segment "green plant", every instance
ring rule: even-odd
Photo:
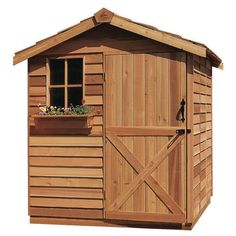
[[[67,108],[52,106],[42,106],[40,103],[38,106],[41,111],[40,110],[39,115],[84,115],[93,114],[94,112],[94,108],[90,106],[84,105],[76,105],[74,108],[73,104],[69,105],[71,106]]]

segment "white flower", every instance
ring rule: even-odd
[[[46,112],[46,107],[45,106],[43,107],[39,107],[39,108],[42,112]]]

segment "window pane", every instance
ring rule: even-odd
[[[64,84],[65,73],[65,69],[64,60],[60,59],[56,60],[50,60],[50,84],[53,85],[60,85]]]
[[[68,105],[69,107],[72,103],[74,105],[72,106],[81,105],[82,103],[81,101],[83,97],[82,90],[82,88],[81,87],[77,88],[77,87],[75,88],[68,88]]]
[[[77,58],[79,59],[68,59],[68,84],[82,84],[83,78],[83,59],[81,58]]]
[[[64,107],[64,88],[51,88],[50,91],[50,104],[51,106]]]

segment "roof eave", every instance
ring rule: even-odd
[[[106,9],[102,7],[102,9],[89,18],[80,22],[80,23],[60,32],[57,34],[40,41],[34,45],[25,49],[15,53],[13,60],[14,65],[41,53],[53,47],[70,39],[99,25],[103,23],[107,23],[119,28],[132,32],[145,37],[165,44],[182,50],[202,57],[208,57],[212,60],[212,64],[214,67],[221,68],[222,60],[213,52],[203,44],[196,43],[191,41],[160,30],[155,30],[155,28],[146,26],[144,24],[136,23],[126,18],[121,17]]]

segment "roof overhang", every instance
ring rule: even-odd
[[[145,37],[165,44],[202,57],[209,57],[213,63],[211,64],[215,67],[222,68],[222,61],[217,55],[204,45],[202,44],[185,39],[177,35],[171,34],[157,29],[151,26],[146,25],[139,23],[134,22],[126,18],[117,15],[107,9],[103,8],[91,17],[87,19],[80,22],[80,23],[62,31],[57,34],[50,37],[46,39],[40,41],[34,45],[21,51],[15,53],[13,60],[14,65],[39,54],[51,48],[68,40],[93,28],[101,24],[106,23],[119,28],[132,32]]]

